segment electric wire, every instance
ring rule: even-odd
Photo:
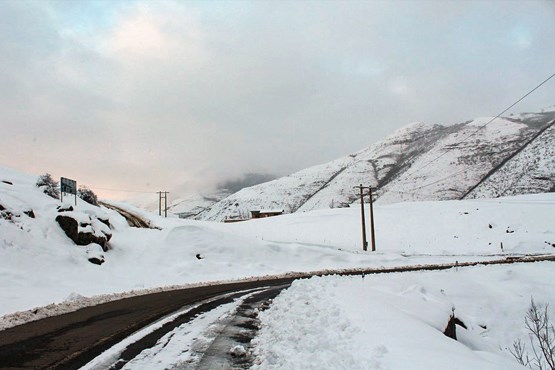
[[[130,190],[116,189],[99,187],[89,186],[92,188],[96,190],[103,190],[121,192],[136,193],[151,194],[155,194],[158,192],[152,191],[146,191]]]
[[[506,112],[513,107],[519,103],[554,77],[555,77],[555,73],[551,75],[520,98],[487,122],[479,127],[460,141],[459,140],[459,144],[463,143],[478,132],[487,126]],[[411,172],[405,176],[408,177],[412,176],[421,170],[442,157],[446,155],[449,151],[444,151],[443,153]],[[444,180],[448,178],[458,174],[464,171],[459,171],[440,180],[437,180],[431,183],[416,187],[412,189],[404,190],[405,193],[410,193],[414,191],[434,184]]]

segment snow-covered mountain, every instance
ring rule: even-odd
[[[171,201],[170,205],[168,207],[168,212],[176,215],[182,218],[193,218],[214,204],[230,195],[233,193],[225,189],[219,189],[209,193],[196,193],[183,196]]]
[[[176,217],[192,219],[219,201],[244,188],[252,186],[272,180],[277,176],[271,174],[251,172],[242,174],[238,176],[230,178],[219,183],[213,188],[207,188],[200,192],[196,192],[192,191],[185,185],[172,189],[169,193],[167,203],[168,213]],[[153,213],[158,213],[160,209],[159,201],[157,195],[153,193],[145,193],[122,199],[123,201]]]
[[[221,200],[197,215],[196,219],[220,221],[233,216],[248,217],[251,210],[272,208],[282,209],[288,213],[347,206],[358,200],[358,195],[353,186],[360,184],[378,187],[378,202],[389,203],[404,201],[443,200],[548,192],[555,190],[555,110],[548,109],[537,113],[527,113],[501,118],[485,117],[449,126],[414,123],[400,129],[386,139],[358,152],[322,165],[314,166],[285,177],[244,189]]]
[[[537,137],[513,156],[496,171],[486,177],[468,194],[466,198],[474,198],[495,197],[530,193],[555,192],[555,125],[550,125],[546,129],[541,131]]]

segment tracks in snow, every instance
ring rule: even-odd
[[[141,217],[137,215],[127,211],[120,207],[104,202],[99,202],[99,204],[105,207],[113,210],[117,212],[125,218],[129,226],[133,227],[142,228],[153,228],[148,221]]]
[[[249,368],[252,364],[249,345],[258,328],[257,312],[268,306],[269,300],[275,297],[283,289],[290,285],[286,284],[275,287],[267,287],[218,296],[195,305],[186,307],[133,334],[88,363],[82,368],[87,370],[104,369],[163,368],[170,369],[233,369]]]

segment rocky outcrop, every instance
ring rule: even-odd
[[[84,214],[68,211],[60,213],[56,218],[56,220],[66,235],[78,245],[86,246],[92,243],[100,245],[104,251],[107,251],[109,247],[108,243],[112,236],[109,226],[109,220],[103,220]]]

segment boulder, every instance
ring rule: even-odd
[[[94,264],[99,265],[100,265],[105,262],[104,256],[103,253],[103,247],[97,244],[93,243],[87,246],[87,253],[88,261]]]
[[[104,224],[100,221],[96,219],[93,220],[87,216],[88,222],[83,220],[83,217],[78,221],[71,211],[64,214],[61,214],[56,217],[56,220],[65,233],[75,244],[85,246],[94,243],[100,245],[104,251],[108,251],[108,242],[112,235]],[[99,225],[105,226],[101,228]]]
[[[110,223],[109,219],[104,219],[99,217],[96,219],[101,222],[107,226],[111,229],[112,227]]]
[[[58,206],[57,209],[59,213],[64,212],[72,211],[74,210],[73,206],[69,205],[60,205],[62,206]]]

